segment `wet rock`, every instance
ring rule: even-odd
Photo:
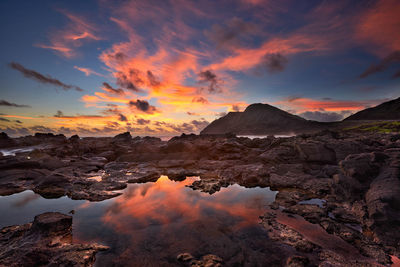
[[[230,184],[227,182],[226,182],[218,180],[197,180],[199,181],[195,181],[189,186],[188,187],[192,188],[194,190],[199,190],[203,192],[209,193],[210,195],[220,191],[221,187],[226,187]]]
[[[298,204],[289,207],[283,211],[285,212],[297,214],[301,216],[307,220],[313,223],[319,223],[319,222],[323,216],[324,217],[326,213],[324,209],[316,205],[304,204]]]
[[[308,258],[303,256],[295,255],[296,256],[289,257],[286,262],[286,266],[289,267],[304,267],[308,265],[309,261],[309,259]]]
[[[95,259],[95,254],[99,251],[109,249],[105,246],[94,244],[84,244],[72,243],[72,217],[70,216],[55,212],[48,212],[35,217],[33,223],[23,225],[6,227],[0,230],[0,264],[8,266],[93,266]]]
[[[186,262],[193,260],[195,258],[189,253],[181,253],[183,254],[179,254],[177,257],[177,260],[181,261]]]
[[[196,259],[189,253],[182,253],[177,256],[177,260],[183,263],[187,266],[200,267],[218,267],[223,266],[223,260],[219,257],[215,255],[211,254],[205,255],[200,258],[201,259]]]
[[[40,179],[39,184],[32,190],[35,192],[39,194],[45,198],[58,198],[65,195],[66,194],[66,190],[69,184],[69,178],[63,175],[55,173],[56,174],[51,174],[47,176]]]

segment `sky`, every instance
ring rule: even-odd
[[[110,136],[127,131],[134,135],[170,136],[185,133],[197,133],[214,120],[232,111],[242,111],[251,103],[267,103],[308,119],[323,121],[336,121],[360,110],[400,96],[400,0],[335,1],[209,0],[196,1],[174,0],[151,1],[113,0],[62,1],[58,0],[25,1],[19,0],[1,0],[0,5],[0,28],[2,39],[0,43],[0,130],[12,136],[28,135],[37,132],[47,132],[86,136]]]

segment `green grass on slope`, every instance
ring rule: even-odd
[[[344,130],[349,131],[360,131],[369,132],[390,133],[396,133],[400,132],[400,121],[379,121],[381,122],[377,122],[362,124],[357,126],[346,128],[342,129]]]

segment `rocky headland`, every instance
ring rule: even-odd
[[[269,231],[270,239],[294,252],[290,255],[283,255],[287,266],[391,266],[391,256],[400,257],[400,134],[362,131],[326,131],[283,138],[268,137],[251,139],[232,135],[183,135],[167,141],[152,137],[133,137],[127,132],[111,138],[81,138],[74,136],[67,138],[62,135],[44,134],[10,139],[5,133],[0,136],[1,148],[33,147],[31,151],[0,157],[0,196],[10,195],[29,189],[46,198],[57,198],[62,196],[93,201],[100,201],[118,196],[128,183],[141,183],[155,181],[163,174],[174,180],[182,180],[189,176],[199,176],[200,180],[194,182],[190,187],[212,194],[232,184],[238,184],[247,187],[268,187],[279,192],[275,200],[260,218],[260,225]],[[26,246],[28,240],[37,240],[37,223],[47,213],[36,218],[33,224],[2,228],[1,233],[1,263],[9,266],[18,253],[34,253],[40,245]],[[48,245],[48,238],[40,239],[45,241],[46,252],[43,257],[31,257],[32,261],[52,258],[48,265],[63,256],[51,257],[45,255],[63,255],[72,245],[61,241],[55,245]],[[89,245],[79,253],[87,253],[75,264],[85,266],[93,264],[94,254],[100,247]],[[69,221],[64,226],[55,228],[62,236],[70,234],[70,218],[57,215],[61,221]],[[202,261],[181,256],[182,264]],[[219,260],[215,260],[215,264],[224,264]]]

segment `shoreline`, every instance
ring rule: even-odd
[[[334,236],[353,247],[372,266],[377,262],[385,266],[390,266],[392,256],[400,257],[399,238],[397,228],[400,212],[396,208],[400,195],[400,182],[398,178],[400,166],[400,135],[396,134],[323,131],[319,133],[282,138],[268,137],[263,139],[228,136],[184,135],[165,141],[154,137],[134,138],[125,133],[112,138],[67,138],[60,136],[48,136],[20,138],[20,144],[46,145],[38,149],[9,156],[0,156],[0,167],[2,171],[0,179],[0,195],[9,195],[29,189],[46,198],[57,198],[65,195],[72,199],[85,199],[91,201],[100,201],[121,195],[117,190],[125,189],[128,183],[155,182],[162,175],[167,175],[172,180],[181,181],[190,176],[199,176],[200,180],[193,182],[190,188],[212,194],[229,185],[236,184],[246,187],[269,187],[278,193],[275,200],[261,217],[261,226],[271,232],[274,242],[292,247],[302,259],[288,257],[288,261],[320,264],[327,262],[338,264],[348,264],[350,259],[336,249],[321,247],[317,241],[303,234],[292,225],[283,223],[276,216],[281,213],[291,216],[300,217],[307,222],[320,227],[328,235]],[[319,203],[307,202],[311,199],[318,199]]]

